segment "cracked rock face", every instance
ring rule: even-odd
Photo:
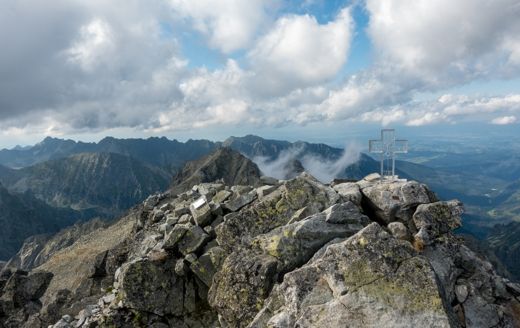
[[[261,310],[249,327],[340,327],[347,322],[349,327],[375,327],[384,322],[387,327],[405,326],[416,327],[450,327],[450,319],[442,300],[433,270],[426,259],[418,255],[409,243],[393,238],[376,223],[373,223],[343,242],[327,246],[323,254],[304,266],[286,275],[283,283],[279,285],[267,301],[267,306]]]

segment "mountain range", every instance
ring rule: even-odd
[[[28,192],[52,206],[63,208],[71,208],[79,211],[84,210],[95,211],[98,215],[111,217],[119,214],[145,198],[152,193],[166,189],[170,182],[171,175],[156,167],[147,165],[131,157],[113,153],[83,153],[63,158],[54,159],[16,170],[6,168],[0,169],[0,180],[11,192],[20,193]]]
[[[215,164],[210,155],[216,150],[228,147],[238,151],[255,162],[263,173],[281,178],[292,178],[305,169],[320,178],[323,173],[322,182],[329,182],[333,178],[357,180],[373,172],[379,172],[379,161],[365,154],[348,154],[345,150],[327,145],[264,139],[253,135],[242,137],[231,137],[221,143],[207,140],[189,140],[185,142],[164,138],[134,139],[119,139],[108,137],[97,143],[88,143],[49,138],[33,146],[0,151],[0,181],[14,198],[28,195],[51,208],[60,208],[74,214],[70,217],[90,218],[95,217],[114,218],[153,193],[176,185],[181,190],[192,184],[211,180],[212,172],[218,171],[225,163]],[[502,162],[492,154],[471,154],[467,155],[436,152],[419,152],[410,159],[397,161],[397,173],[402,177],[427,183],[442,199],[457,198],[464,202],[468,213],[464,217],[465,223],[463,231],[484,240],[496,223],[505,223],[519,218],[520,196],[518,174],[520,166],[513,158]],[[22,239],[34,233],[56,232],[56,228],[47,228],[34,229],[20,235],[16,242],[19,247]],[[59,228],[74,223],[73,219],[60,221]],[[5,254],[13,255],[17,248],[11,246]],[[490,186],[497,186],[497,191],[490,191]],[[204,167],[204,161],[211,164]],[[230,180],[230,184],[238,183]]]

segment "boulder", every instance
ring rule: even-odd
[[[369,221],[368,217],[361,213],[358,207],[351,201],[347,201],[347,202],[339,204],[335,204],[330,207],[324,211],[325,217],[325,221],[329,223],[336,224],[357,224],[361,223],[363,226],[367,225]],[[363,228],[358,226],[358,228],[356,231]]]
[[[409,229],[412,228],[411,223],[412,216],[417,206],[421,204],[425,204],[436,201],[435,197],[431,191],[423,184],[413,181],[381,181],[377,180],[360,189],[364,197],[363,201],[365,207],[373,213],[374,218],[385,224],[398,220],[404,223]]]
[[[210,237],[200,226],[191,226],[188,230],[180,240],[178,244],[178,248],[181,253],[185,255],[196,252],[199,250],[209,241]]]
[[[347,322],[349,327],[380,327],[383,322],[385,327],[456,327],[451,317],[450,309],[446,309],[440,293],[435,274],[426,260],[416,254],[410,244],[394,238],[386,232],[376,223],[373,223],[345,241],[329,245],[321,255],[301,268],[285,275],[283,282],[277,286],[261,310],[248,327],[344,327]]]
[[[222,190],[218,192],[217,192],[215,196],[212,199],[213,202],[216,203],[222,204],[223,203],[230,197],[234,194],[233,193],[227,190]]]
[[[428,245],[432,243],[435,238],[461,226],[462,203],[455,201],[451,201],[449,202],[438,202],[427,204],[422,204],[418,206],[413,216],[413,221],[418,232],[414,237],[416,241],[422,245]]]
[[[358,206],[361,206],[362,196],[360,189],[358,184],[351,182],[347,182],[345,183],[338,184],[333,187],[333,188],[339,195],[343,197],[344,200],[349,201],[350,201]]]
[[[164,249],[172,249],[176,247],[178,243],[184,236],[188,231],[190,229],[191,225],[187,224],[178,224],[173,227],[173,228],[165,237],[164,239],[163,246]]]
[[[257,193],[259,199],[261,199],[263,198],[277,189],[277,187],[273,185],[266,185],[256,189],[256,193]]]
[[[250,206],[235,213],[231,213],[225,216],[224,221],[216,230],[218,243],[227,251],[231,252],[233,248],[239,245],[248,243],[250,239],[260,234],[266,233],[291,221],[294,214],[305,207],[304,213],[301,218],[318,213],[338,202],[340,197],[333,189],[322,184],[308,174],[302,174],[295,179],[287,181],[281,185],[274,191],[262,199],[257,201]]]
[[[253,202],[257,197],[256,191],[254,190],[249,192],[237,196],[237,197],[232,199],[225,202],[223,206],[230,211],[235,212],[239,210],[243,207]]]
[[[404,240],[408,240],[408,242],[411,238],[411,236],[408,230],[405,225],[401,222],[392,222],[388,224],[388,229],[393,236],[398,239]]]
[[[265,298],[267,298],[272,287],[277,280],[277,259],[269,255],[263,254],[258,254],[252,257],[251,253],[244,250],[238,250],[226,258],[220,271],[215,274],[212,285],[208,294],[208,303],[219,313],[221,325],[225,327],[245,327],[252,317],[261,307]]]
[[[183,280],[178,277],[175,273],[175,263],[171,261],[164,263],[159,263],[146,260],[136,260],[136,261],[125,263],[121,269],[119,280],[119,297],[127,307],[136,310],[150,312],[159,315],[181,315],[183,312],[183,303],[184,287]]]
[[[281,275],[292,270],[305,263],[324,245],[335,238],[351,236],[368,223],[365,216],[358,216],[358,221],[353,217],[350,223],[340,224],[327,222],[325,213],[319,213],[304,220],[277,228],[266,234],[259,235],[252,240],[250,248],[238,250],[229,255],[224,263],[222,268],[215,276],[209,294],[209,303],[220,312],[222,320],[228,325],[235,327],[242,327],[253,318],[269,292],[273,282],[278,280]],[[243,281],[236,277],[255,277],[255,280]],[[259,269],[262,273],[259,278]],[[234,294],[231,298],[230,294]]]
[[[272,177],[265,176],[261,176],[260,179],[261,182],[267,185],[277,185],[279,183],[278,179],[276,179]]]
[[[206,252],[201,256],[190,264],[190,269],[207,287],[211,287],[212,282],[214,274],[219,270],[226,255],[225,251],[220,247],[217,246],[212,248]]]

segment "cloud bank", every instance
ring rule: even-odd
[[[296,160],[300,161],[304,169],[323,183],[329,183],[335,178],[342,177],[346,168],[352,164],[356,163],[359,159],[361,151],[361,146],[354,143],[349,143],[344,149],[340,158],[333,160],[327,159],[320,156],[309,154],[305,154],[304,147],[295,147],[282,151],[275,160],[270,160],[265,157],[256,157],[252,159],[259,167],[263,174],[279,179],[287,179],[295,176],[297,172],[292,171],[293,167],[292,162]]]
[[[518,81],[520,76],[520,4],[515,0],[406,1],[400,0],[366,0],[338,8],[326,17],[304,9],[313,5],[294,6],[279,0],[229,0],[217,1],[157,0],[147,1],[51,0],[44,2],[29,0],[23,2],[8,0],[0,3],[0,72],[0,126],[7,136],[15,134],[66,134],[128,128],[159,133],[212,127],[305,125],[310,123],[342,121],[416,126],[474,121],[496,124],[516,124],[520,109],[520,92],[459,93],[450,89],[473,83],[485,85],[494,81]],[[360,35],[365,35],[370,48],[364,55],[371,57],[368,65],[356,70],[350,54],[359,46]],[[187,50],[194,46],[206,55],[217,57],[221,64],[214,66],[197,63]],[[353,12],[361,12],[367,17],[366,27],[359,24]]]

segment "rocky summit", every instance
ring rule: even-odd
[[[89,230],[62,249],[50,252],[37,267],[27,272],[7,265],[0,275],[0,327],[273,327],[518,327],[520,323],[520,286],[498,275],[486,258],[472,251],[452,231],[461,226],[462,204],[456,200],[442,201],[423,184],[413,181],[381,181],[376,173],[359,181],[324,185],[305,172],[290,180],[278,180],[266,177],[255,178],[255,185],[228,185],[225,181],[197,183],[187,190],[153,195],[114,224]]]

